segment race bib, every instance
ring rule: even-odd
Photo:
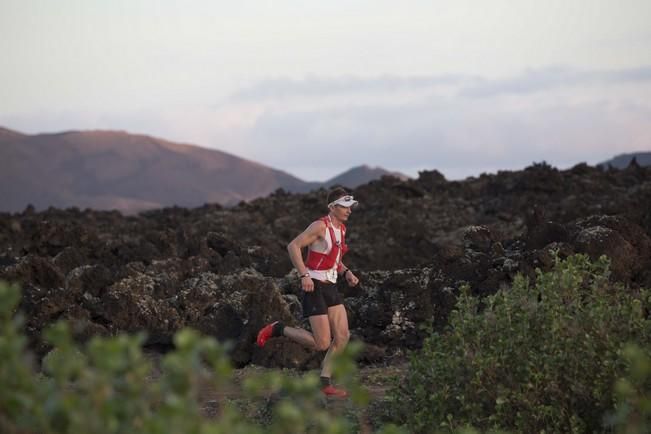
[[[333,268],[326,271],[326,278],[327,280],[332,282],[336,282],[337,276],[337,272],[336,268]]]

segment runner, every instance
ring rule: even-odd
[[[350,287],[354,287],[360,282],[353,272],[344,265],[342,258],[348,249],[345,240],[346,228],[344,224],[348,220],[353,208],[358,203],[344,188],[336,188],[327,195],[329,214],[316,221],[289,243],[287,247],[291,261],[299,273],[303,295],[303,315],[309,319],[311,332],[300,328],[286,326],[278,321],[269,324],[260,330],[256,342],[262,348],[270,337],[285,336],[309,348],[319,351],[327,351],[322,363],[321,377],[322,391],[325,395],[345,398],[349,395],[345,389],[334,386],[331,381],[332,357],[344,349],[349,339],[348,320],[342,297],[337,290],[336,284],[338,276],[344,277]],[[303,247],[308,247],[307,260],[303,260],[301,251]]]

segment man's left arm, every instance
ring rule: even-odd
[[[355,275],[342,261],[339,268],[340,275],[344,277],[346,280],[349,286],[353,287],[357,285],[359,283],[359,279]]]

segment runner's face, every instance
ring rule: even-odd
[[[341,221],[347,221],[348,218],[352,211],[352,209],[347,207],[345,207],[338,205],[334,205],[331,209],[334,216],[336,218]]]

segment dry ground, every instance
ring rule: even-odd
[[[387,393],[394,383],[402,378],[405,374],[407,367],[406,363],[391,365],[381,365],[360,367],[355,379],[368,394],[369,400],[368,405],[361,407],[356,406],[350,399],[322,399],[320,404],[332,414],[346,417],[354,421],[361,431],[370,432],[375,430],[383,424],[394,421],[387,405]],[[279,400],[287,398],[278,396],[271,393],[263,393],[261,398],[250,398],[243,392],[243,383],[248,378],[273,372],[289,376],[299,376],[307,374],[301,371],[286,369],[280,370],[251,365],[241,369],[235,370],[231,384],[218,390],[207,386],[201,389],[200,397],[203,413],[209,417],[215,417],[219,414],[220,403],[227,402],[236,406],[243,415],[262,424],[269,421],[273,404]]]

